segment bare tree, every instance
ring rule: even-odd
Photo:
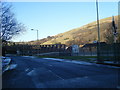
[[[24,25],[20,23],[19,24],[15,17],[14,13],[11,11],[12,7],[13,6],[7,3],[0,2],[1,5],[0,10],[0,18],[1,16],[0,20],[1,24],[0,22],[1,29],[0,27],[1,31],[1,35],[0,38],[3,40],[9,40],[14,36],[20,34],[20,32],[24,31],[25,29]]]
[[[106,42],[110,44],[114,42],[114,37],[112,32],[112,28],[111,25],[109,29],[105,29],[104,37]]]

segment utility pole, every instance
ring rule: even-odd
[[[97,17],[97,22],[98,32],[98,36],[97,49],[97,55],[98,63],[101,63],[102,62],[100,58],[100,30],[99,21],[99,17],[98,4],[98,0],[96,0],[96,5]]]
[[[98,32],[98,43],[100,43],[100,30],[99,21],[99,17],[98,4],[98,0],[96,0],[96,4],[97,16],[97,20]]]

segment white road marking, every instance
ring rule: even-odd
[[[64,59],[60,59],[54,58],[44,58],[42,59],[54,60],[60,61],[64,61]]]
[[[36,88],[45,88],[44,84],[40,83],[38,79],[37,73],[35,69],[32,70],[26,74],[31,77],[34,84]]]
[[[52,66],[54,65],[50,65],[48,66]]]
[[[11,70],[16,68],[17,66],[17,64],[11,64],[9,68]]]
[[[56,74],[50,70],[47,70],[52,73],[57,77],[63,80],[65,80],[63,78]]]
[[[92,63],[90,63],[82,61],[70,61],[77,64],[83,64],[88,65],[92,65]]]
[[[83,78],[88,78],[88,76],[84,76]]]
[[[33,58],[37,58],[34,56],[21,56],[24,57]]]
[[[61,59],[51,58],[42,58],[45,59],[51,60],[62,61],[72,63],[81,64],[88,65],[92,65],[92,64],[87,62],[81,61],[77,61],[71,60],[73,61]]]
[[[25,72],[29,71],[29,69],[28,67],[25,71],[27,71]]]

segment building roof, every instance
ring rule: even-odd
[[[90,44],[86,44],[81,48],[88,47],[96,47],[97,45],[97,43],[88,43]],[[106,45],[106,43],[104,42],[100,42],[100,45]]]

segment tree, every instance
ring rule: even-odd
[[[109,25],[105,30],[104,37],[106,42],[110,44],[114,43],[114,36],[111,23],[109,23]],[[117,37],[117,43],[120,43],[120,31],[118,27],[117,32],[118,32]]]
[[[11,9],[12,9],[12,5],[11,5],[8,3],[0,2],[1,5],[0,10],[0,18],[1,16],[0,21],[1,23],[0,24],[1,28],[0,26],[1,34],[0,39],[5,40],[11,40],[9,39],[13,38],[13,36],[20,34],[20,32],[24,31],[25,30],[25,26],[23,24],[19,23],[18,22],[16,19],[14,14]]]
[[[114,41],[114,37],[110,30],[109,29],[107,33],[105,33],[105,41],[110,44],[112,44]]]

